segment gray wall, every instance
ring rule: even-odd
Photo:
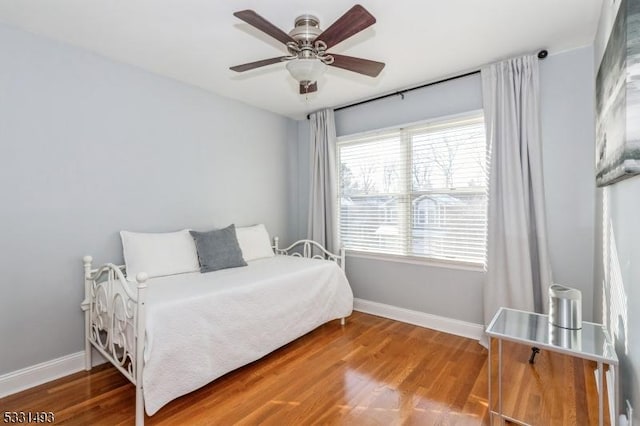
[[[594,231],[594,189],[590,180],[593,175],[593,48],[587,47],[550,56],[541,63],[541,103],[544,169],[550,249],[555,280],[582,289],[585,321],[592,318]],[[482,272],[379,260],[350,256],[347,265],[347,273],[356,297],[429,313],[476,323],[482,323]],[[474,75],[407,93],[404,100],[397,96],[336,112],[337,134],[340,136],[483,108],[480,75]],[[308,127],[299,124],[299,139],[300,153],[308,142]],[[300,156],[300,170],[308,170],[308,157]],[[301,205],[305,212],[299,215],[300,221],[306,221],[306,205]]]
[[[594,173],[594,107],[593,47],[587,47],[549,56],[540,65],[541,113],[545,191],[549,248],[554,282],[578,288],[582,291],[583,319],[589,321],[593,319],[593,270],[595,211],[595,191],[592,184]]]
[[[0,282],[0,374],[83,350],[83,318],[79,305],[83,297],[82,255],[93,254],[97,262],[122,262],[118,230],[169,231],[187,227],[206,229],[234,222],[240,226],[264,221],[270,232],[288,241],[298,230],[288,219],[289,212],[297,209],[297,200],[287,188],[297,175],[297,131],[295,122],[122,64],[117,64],[87,52],[0,25],[0,183],[2,198],[0,213],[0,255],[2,278]]]
[[[621,402],[624,414],[624,401],[628,399],[634,408],[634,424],[640,423],[640,222],[638,218],[640,209],[640,175],[597,190],[597,242],[594,262],[596,266],[594,293],[596,319],[607,325],[614,335],[617,354],[620,362]],[[620,1],[614,3],[604,2],[597,36],[595,42],[595,69],[598,69]],[[594,178],[589,180],[594,185]]]

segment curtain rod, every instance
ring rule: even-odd
[[[394,96],[400,96],[404,100],[404,94],[411,91],[442,83],[461,78],[480,73],[480,69],[476,70],[431,82],[417,86],[372,98],[335,108],[334,111],[338,111],[367,103]],[[548,55],[548,51],[544,49],[538,52],[537,57],[540,59],[545,59]],[[310,119],[310,114],[308,114],[306,119]]]

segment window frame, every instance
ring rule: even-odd
[[[428,127],[436,124],[459,120],[480,118],[484,121],[484,111],[480,109],[476,109],[465,112],[435,117],[423,120],[396,125],[345,135],[337,136],[335,154],[336,160],[335,164],[336,170],[336,209],[337,227],[336,232],[340,235],[341,216],[340,191],[340,147],[350,145],[353,138],[371,138],[397,134],[401,135],[401,138],[406,137],[406,129],[421,126]],[[347,256],[365,259],[379,260],[443,268],[482,272],[486,272],[486,247],[488,243],[488,234],[485,234],[485,256],[484,261],[480,262],[411,255],[385,253],[345,248]],[[418,191],[413,191],[412,184],[412,179],[404,179],[408,187],[402,195],[410,198]],[[486,182],[487,211],[488,209],[490,164],[487,164]],[[491,148],[487,145],[487,139],[485,133],[485,152],[488,159]],[[404,153],[408,165],[412,164],[413,158],[409,153]],[[413,210],[410,215],[404,215],[410,220],[415,219]],[[410,243],[411,238],[405,238],[405,244]],[[409,201],[406,208],[413,209]],[[363,142],[353,141],[352,144],[358,144]],[[477,193],[475,190],[468,193]],[[406,146],[409,150],[411,146]]]

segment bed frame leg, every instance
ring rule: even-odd
[[[91,344],[88,338],[86,338],[85,341],[85,370],[89,372],[92,368],[92,349]]]
[[[143,394],[142,389],[142,385],[137,383],[136,388],[136,403],[135,426],[143,426],[145,421],[144,402]]]
[[[143,387],[144,350],[146,323],[146,292],[148,276],[146,273],[138,273],[136,277],[137,287],[136,331],[135,347],[136,353],[136,365],[135,369],[136,379],[136,420],[135,422],[136,426],[143,426],[145,418]]]
[[[346,318],[344,317],[340,319],[340,325],[343,326],[346,324]]]
[[[92,256],[84,256],[83,258],[85,281],[85,298],[82,304],[82,308],[85,314],[85,351],[84,355],[85,361],[85,370],[90,371],[92,367],[92,347],[90,339],[91,327],[91,282]]]

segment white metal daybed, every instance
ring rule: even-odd
[[[353,295],[344,274],[345,260],[344,249],[338,255],[327,251],[315,241],[301,240],[281,250],[275,237],[274,257],[249,262],[248,266],[202,274],[198,272],[149,279],[145,273],[139,273],[132,283],[123,276],[125,267],[109,263],[93,269],[91,256],[84,257],[85,285],[85,299],[81,305],[85,313],[85,368],[90,371],[92,346],[126,376],[136,387],[136,425],[144,425],[144,413],[152,415],[168,402],[203,386],[228,372],[254,361],[329,321],[350,316],[353,306]]]

